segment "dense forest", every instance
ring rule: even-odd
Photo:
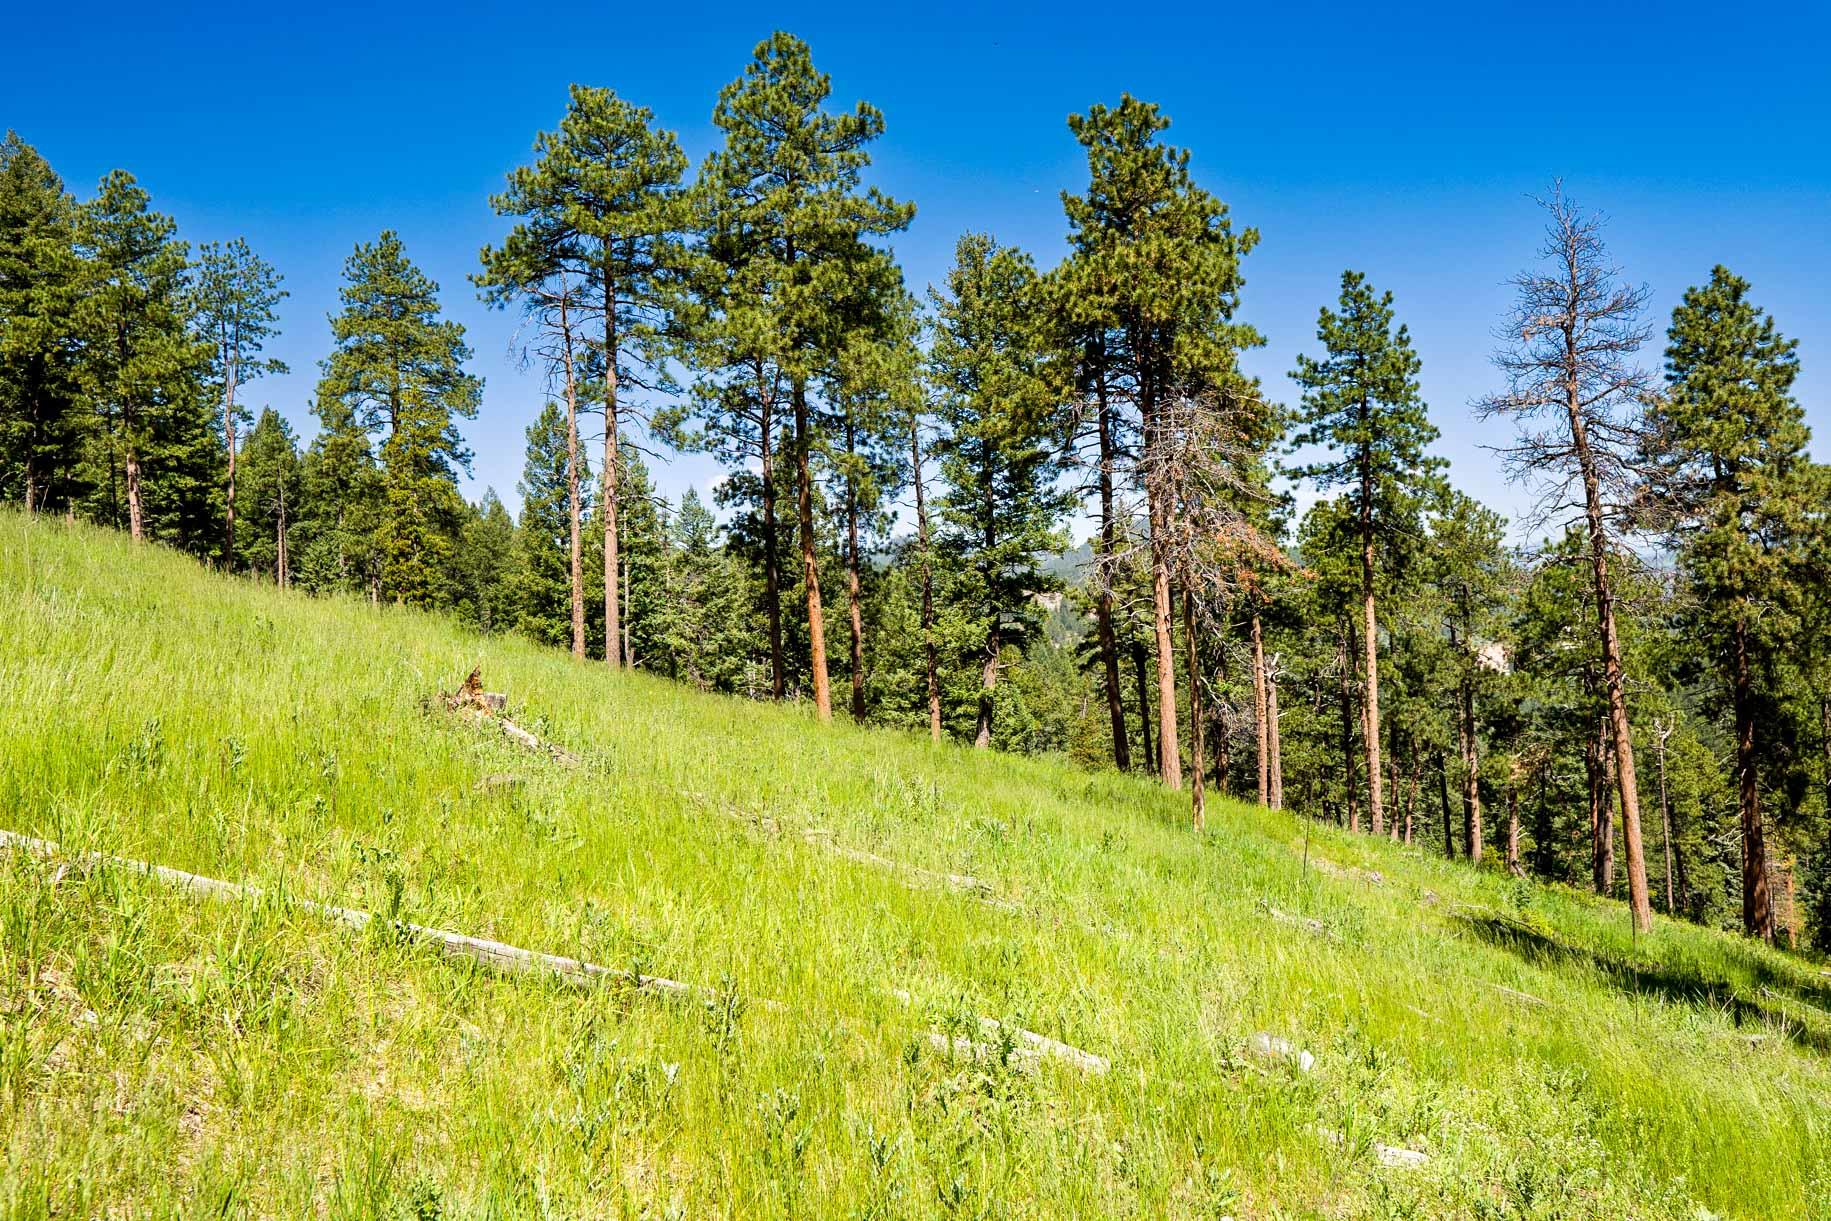
[[[1787,944],[1831,943],[1831,475],[1808,455],[1796,349],[1733,270],[1705,267],[1668,320],[1649,317],[1646,291],[1609,259],[1599,218],[1551,187],[1538,236],[1523,230],[1513,312],[1496,320],[1493,392],[1475,405],[1511,472],[1539,493],[1532,520],[1511,524],[1452,486],[1420,388],[1421,365],[1393,296],[1350,269],[1292,374],[1300,401],[1272,403],[1239,362],[1257,344],[1247,274],[1258,233],[1195,179],[1158,108],[1129,96],[1068,119],[1088,177],[1062,200],[1068,254],[1052,269],[983,231],[962,235],[946,282],[913,293],[892,252],[915,209],[870,185],[871,152],[885,121],[868,103],[838,108],[805,43],[778,33],[715,101],[721,144],[696,171],[649,111],[604,88],[574,86],[558,121],[493,199],[501,238],[481,251],[470,289],[523,319],[521,336],[551,391],[529,423],[518,518],[492,493],[468,504],[459,489],[482,393],[465,335],[394,232],[351,253],[304,445],[276,410],[249,411],[285,297],[283,275],[241,240],[192,246],[124,169],[81,200],[18,133],[0,145],[0,496],[31,514],[105,523],[283,587],[447,611],[471,624],[699,686],[994,748],[1151,772],[1190,793],[1195,827],[1214,792],[1628,899],[1641,929],[1655,909]],[[658,496],[651,465],[686,450],[712,454],[728,472],[711,499]]]

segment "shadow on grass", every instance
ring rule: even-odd
[[[1660,964],[1635,960],[1624,955],[1572,945],[1533,925],[1499,913],[1464,913],[1456,917],[1461,926],[1485,942],[1510,951],[1531,962],[1555,966],[1573,965],[1593,969],[1621,991],[1727,1012],[1738,1026],[1758,1022],[1780,1030],[1789,1041],[1831,1055],[1831,1026],[1819,1015],[1808,1015],[1750,997],[1747,986],[1732,979],[1720,977],[1689,964]],[[1831,1008],[1831,989],[1779,973],[1758,958],[1726,947],[1772,1000],[1792,1001],[1822,1009]]]

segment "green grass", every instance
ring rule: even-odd
[[[948,746],[619,675],[516,640],[476,637],[437,617],[277,593],[100,532],[0,515],[0,808],[6,829],[264,887],[261,900],[208,901],[126,870],[0,851],[0,1207],[6,1215],[667,1216],[1696,1216],[1831,1217],[1831,980],[1817,964],[1665,920],[1637,943],[1621,906],[1222,802],[1202,837],[1188,831],[1184,801],[1146,781]],[[356,934],[290,900],[314,898],[707,986],[712,1004],[488,974],[375,927]],[[583,756],[566,770],[428,702],[478,664],[515,718]],[[976,1033],[975,1014],[1004,1019],[1111,1059],[1108,1075],[1001,1054],[947,1055],[929,1033]],[[981,877],[1009,909],[824,850],[801,831],[914,866]],[[1312,1073],[1253,1058],[1258,1031],[1315,1053]],[[1427,1152],[1422,1169],[1382,1167],[1377,1144]],[[1263,905],[1324,922],[1326,935],[1267,917]]]

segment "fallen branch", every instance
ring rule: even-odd
[[[369,912],[303,899],[291,900],[302,909],[361,931],[379,919],[412,939],[432,945],[447,957],[462,958],[503,973],[544,975],[570,985],[588,987],[617,982],[640,990],[716,1003],[723,999],[717,991],[683,982],[526,949],[496,941],[400,921],[388,921]],[[91,852],[77,857],[86,863],[120,866],[185,890],[221,899],[261,899],[265,893],[257,887],[219,880],[136,859]],[[1105,1073],[1110,1067],[1108,1060],[1022,1028],[1010,1027],[1018,1055],[1058,1058],[1092,1073]],[[0,829],[0,846],[11,846],[47,859],[68,856],[57,843]],[[1007,1028],[991,1018],[979,1018],[982,1029],[992,1036]],[[912,995],[894,989],[891,994],[908,1005],[914,1003]],[[960,1051],[961,1045],[934,1034],[930,1039]],[[780,1004],[763,1000],[762,1006],[779,1011]]]
[[[846,859],[879,867],[925,885],[949,888],[968,894],[986,905],[1007,911],[1020,911],[1018,903],[996,896],[987,882],[970,875],[930,870],[859,849],[831,842],[829,831],[819,828],[802,828],[799,833],[803,841]],[[687,793],[690,797],[734,822],[755,827],[771,835],[781,834],[783,829],[776,819],[760,815],[753,818],[714,801],[700,793]]]
[[[995,1038],[1007,1032],[1018,1045],[1016,1049],[1020,1055],[1026,1053],[1059,1059],[1074,1065],[1084,1071],[1098,1075],[1110,1071],[1110,1062],[1105,1058],[1020,1027],[1009,1027],[992,1018],[978,1017],[978,1022],[983,1032]],[[917,1003],[915,997],[907,991],[894,989],[889,994],[912,1008]]]
[[[1258,903],[1259,908],[1269,917],[1278,922],[1300,927],[1317,936],[1332,940],[1337,939],[1324,922],[1316,918],[1296,916],[1282,911],[1262,899]]]

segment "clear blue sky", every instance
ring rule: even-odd
[[[773,27],[807,38],[841,105],[865,97],[886,113],[874,181],[919,207],[914,227],[895,244],[913,288],[941,278],[959,232],[985,228],[1052,264],[1062,253],[1061,189],[1079,189],[1085,172],[1064,117],[1127,90],[1164,106],[1201,179],[1264,237],[1248,263],[1244,313],[1271,341],[1248,360],[1275,396],[1295,400],[1285,375],[1347,266],[1392,290],[1424,360],[1424,387],[1457,483],[1511,514],[1528,501],[1497,472],[1467,403],[1495,385],[1487,360],[1510,275],[1530,261],[1540,230],[1529,196],[1560,175],[1577,201],[1609,214],[1612,250],[1634,278],[1650,284],[1659,325],[1681,292],[1721,261],[1753,282],[1756,297],[1802,345],[1800,388],[1825,457],[1831,448],[1831,11],[1824,4],[1780,3],[1746,16],[1727,4],[1332,4],[978,7],[673,5],[191,5],[184,13],[102,0],[94,5],[18,4],[4,23],[12,46],[0,84],[0,125],[17,127],[84,197],[110,167],[131,169],[193,242],[243,235],[287,276],[286,335],[273,349],[294,371],[253,390],[309,433],[308,406],[344,259],[355,243],[395,227],[468,332],[487,386],[481,418],[467,430],[476,453],[474,495],[493,484],[511,504],[541,380],[511,357],[514,318],[483,309],[466,281],[480,247],[503,231],[485,199],[561,114],[569,81],[612,86],[678,132],[695,166],[710,146],[713,99]],[[663,492],[706,486],[716,472],[700,458],[657,465]]]

